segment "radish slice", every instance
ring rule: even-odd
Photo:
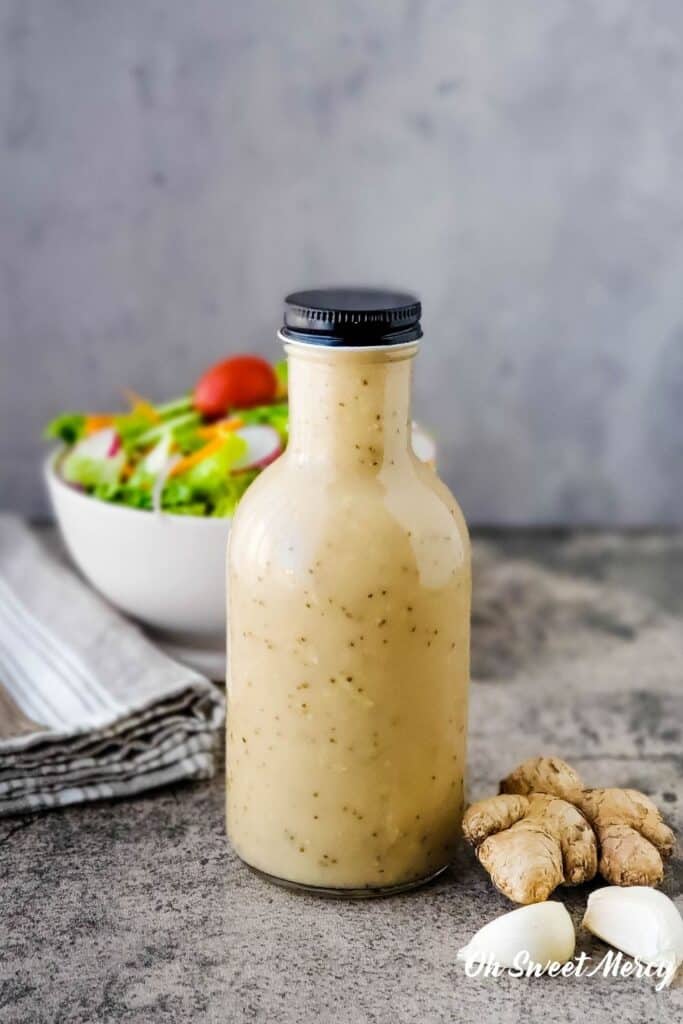
[[[67,482],[88,488],[100,485],[111,485],[119,482],[126,458],[118,432],[113,427],[106,427],[79,441],[71,450],[66,453],[61,464],[61,476]]]
[[[122,443],[120,435],[115,431],[112,439],[107,453],[107,457],[111,458],[118,454],[122,447]]]
[[[414,422],[412,428],[412,447],[414,453],[419,460],[430,465],[435,469],[436,463],[436,444],[433,438]]]
[[[97,460],[116,457],[121,448],[121,439],[117,431],[111,427],[106,427],[90,435],[77,443],[73,450],[77,455]]]
[[[243,427],[234,432],[247,443],[247,448],[244,454],[233,466],[231,472],[238,473],[250,470],[264,468],[275,460],[282,452],[282,443],[278,433],[272,426],[255,424]]]

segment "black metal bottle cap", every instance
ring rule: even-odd
[[[354,347],[402,344],[419,339],[422,335],[420,322],[421,304],[413,294],[366,288],[333,288],[329,289],[316,289],[292,293],[285,298],[284,324],[280,334],[286,339],[311,344],[339,347]]]

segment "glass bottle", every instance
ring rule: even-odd
[[[290,436],[287,451],[254,482],[238,507],[229,542],[229,627],[227,801],[228,834],[237,853],[248,864],[277,882],[344,895],[369,895],[411,888],[439,874],[450,863],[463,812],[469,658],[470,561],[466,524],[454,499],[432,468],[418,461],[411,447],[411,373],[421,334],[419,303],[411,296],[365,290],[298,293],[287,298],[282,337],[289,360]]]

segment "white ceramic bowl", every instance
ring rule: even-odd
[[[137,620],[151,631],[154,638],[174,656],[217,679],[225,677],[225,598],[226,548],[230,527],[230,519],[172,515],[114,505],[89,497],[65,483],[55,469],[60,452],[56,452],[46,461],[45,474],[49,494],[62,537],[73,560],[85,578],[118,609]]]

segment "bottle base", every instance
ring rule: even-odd
[[[339,888],[309,885],[277,877],[251,865],[247,861],[242,861],[252,872],[267,881],[280,887],[329,899],[367,899],[390,896],[408,892],[427,885],[436,879],[449,869],[450,864],[445,864],[434,872],[426,876],[392,886],[381,887]]]

